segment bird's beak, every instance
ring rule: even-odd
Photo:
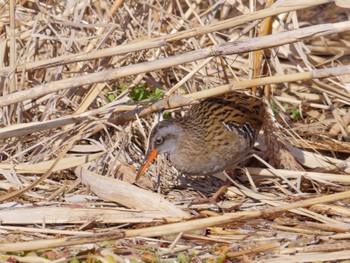
[[[138,181],[151,162],[154,160],[157,155],[157,151],[155,150],[151,150],[151,151],[145,159],[138,172],[135,180],[137,183]]]

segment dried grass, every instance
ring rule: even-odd
[[[339,261],[349,259],[350,216],[350,180],[349,141],[350,125],[349,60],[350,32],[349,11],[339,6],[347,3],[327,0],[290,0],[277,2],[215,1],[210,6],[209,1],[121,1],[23,1],[17,1],[0,2],[0,79],[1,83],[0,170],[0,242],[1,260],[11,257],[18,262],[65,262],[74,258],[91,262],[111,262],[179,260],[205,262],[239,260],[243,262],[290,262]],[[157,113],[167,110],[173,115],[180,114],[198,100],[235,90],[250,88],[263,91],[269,100],[269,122],[256,147],[256,153],[218,204],[224,211],[210,204],[187,206],[195,198],[211,195],[223,183],[216,177],[183,177],[162,156],[149,168],[146,175],[138,185],[134,185],[135,172],[141,162],[151,127],[159,118]],[[131,101],[131,91],[140,86],[153,93],[157,87],[165,93],[160,101]]]

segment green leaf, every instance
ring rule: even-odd
[[[108,95],[107,93],[107,98],[109,102],[111,102],[115,100],[116,98],[116,97],[113,93],[109,93]]]
[[[301,118],[301,113],[299,109],[297,108],[293,108],[291,111],[291,115],[290,115],[293,120],[295,120]]]
[[[126,90],[127,89],[127,85],[125,83],[121,83],[119,87],[120,91],[122,92]]]
[[[156,88],[154,93],[155,94],[151,96],[154,97],[149,99],[155,100],[159,100],[163,97],[164,93],[161,89],[157,88]]]
[[[151,94],[147,89],[146,91],[144,84],[139,84],[130,92],[130,96],[133,101],[140,101],[149,98],[149,97]]]

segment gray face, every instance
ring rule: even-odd
[[[156,150],[158,154],[170,154],[176,151],[177,149],[179,137],[181,136],[182,132],[180,126],[172,119],[168,120],[165,120],[157,124],[153,129],[151,133],[150,138],[149,150]]]

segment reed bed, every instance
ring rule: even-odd
[[[250,1],[102,1],[10,1],[0,2],[0,117],[0,261],[5,262],[330,262],[347,262],[350,258],[350,143],[350,63],[350,5],[345,1],[320,0]],[[191,204],[194,199],[211,196],[223,183],[224,174],[207,177],[182,175],[175,170],[164,156],[157,159],[137,184],[134,180],[147,146],[148,135],[153,125],[163,118],[182,115],[191,105],[202,99],[219,95],[235,90],[243,90],[260,95],[268,108],[265,126],[250,158],[238,168],[239,176],[216,204]]]

